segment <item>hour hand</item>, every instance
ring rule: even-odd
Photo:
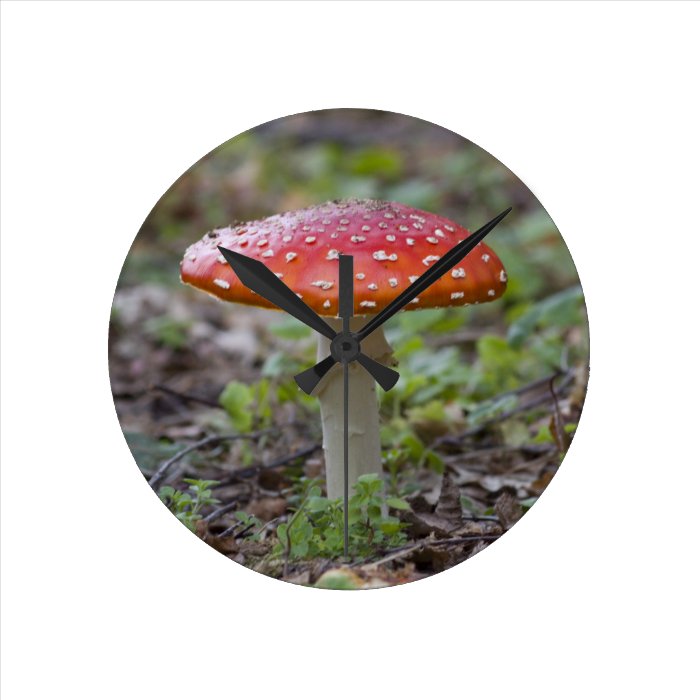
[[[397,382],[400,376],[397,371],[374,360],[361,351],[356,360],[371,374],[384,391],[389,391]],[[328,356],[312,367],[298,374],[294,378],[298,386],[306,393],[310,395],[329,370],[335,365],[336,361],[332,356]]]
[[[334,330],[290,289],[268,268],[261,262],[222,247],[217,247],[240,280],[249,289],[327,338],[332,339],[336,334]]]

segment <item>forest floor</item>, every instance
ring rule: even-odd
[[[421,416],[410,425],[428,459],[417,459],[403,451],[390,486],[409,506],[391,512],[402,523],[400,544],[378,543],[366,557],[293,556],[278,535],[280,524],[288,523],[301,504],[303,484],[322,482],[324,468],[319,419],[313,399],[304,401],[289,392],[290,368],[270,368],[269,358],[289,354],[300,368],[313,357],[312,339],[285,338],[270,332],[270,326],[283,318],[274,312],[222,304],[188,289],[181,299],[155,283],[117,290],[110,333],[110,369],[114,397],[120,423],[140,470],[158,494],[187,494],[182,520],[208,545],[236,562],[264,574],[295,583],[342,588],[371,588],[414,581],[450,568],[476,554],[507,532],[534,503],[554,476],[571,438],[569,426],[577,424],[584,397],[587,375],[583,365],[550,372],[491,398],[491,404],[502,408],[474,423],[460,408],[450,421]],[[250,413],[234,423],[219,398],[231,380],[238,386],[257,386],[262,370],[268,376],[264,412],[260,395],[249,396],[242,410]],[[481,330],[458,328],[437,336],[427,351],[457,344],[469,358]],[[195,503],[198,488],[206,492],[200,503]]]

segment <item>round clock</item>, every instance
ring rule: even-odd
[[[144,480],[175,518],[218,553],[268,576],[316,587],[348,589],[383,587],[418,580],[465,561],[501,537],[527,513],[559,468],[578,423],[588,378],[587,325],[582,291],[571,258],[554,224],[528,189],[498,161],[468,140],[428,123],[398,114],[360,110],[331,110],[298,115],[263,125],[224,144],[189,169],[152,209],[127,258],[114,299],[110,344],[110,370],[119,419]]]

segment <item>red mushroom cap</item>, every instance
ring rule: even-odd
[[[210,231],[199,241],[188,248],[181,264],[181,278],[183,282],[205,291],[223,300],[270,308],[277,308],[246,288],[238,279],[216,247],[221,246],[262,261],[312,308],[321,315],[332,316],[337,315],[338,255],[342,253],[354,256],[355,286],[355,314],[360,315],[377,313],[452,247],[470,235],[469,231],[446,218],[394,202],[355,199],[335,201],[250,222]],[[507,276],[500,260],[486,244],[480,243],[456,266],[405,308],[412,309],[459,306],[490,301],[499,298],[506,289]]]

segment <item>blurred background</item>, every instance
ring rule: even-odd
[[[405,495],[427,490],[444,468],[465,469],[462,490],[465,508],[486,513],[500,490],[507,486],[529,508],[558,467],[578,421],[588,375],[588,337],[584,301],[576,270],[563,239],[541,204],[511,171],[485,151],[457,134],[417,119],[387,112],[348,109],[305,113],[265,124],[222,144],[183,174],[153,208],[134,240],[117,285],[110,328],[110,373],[119,420],[139,466],[147,477],[167,458],[194,440],[213,433],[276,430],[261,437],[228,444],[204,455],[195,452],[179,462],[174,479],[195,475],[218,478],[236,468],[265,464],[320,442],[317,402],[298,391],[291,376],[314,360],[315,342],[306,328],[280,313],[221,303],[180,283],[178,265],[185,248],[213,228],[347,196],[393,200],[443,215],[473,230],[510,205],[514,211],[488,240],[505,265],[510,280],[502,300],[480,306],[399,314],[390,323],[386,333],[396,352],[402,379],[394,391],[382,396],[384,457],[394,491]],[[279,470],[276,482],[267,470],[262,490],[283,493],[286,480],[322,472],[321,454],[317,450]]]

